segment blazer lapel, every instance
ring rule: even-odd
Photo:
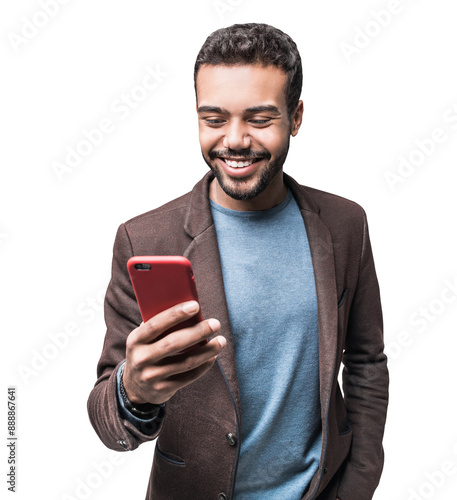
[[[184,254],[191,262],[198,291],[203,317],[208,318],[212,317],[218,319],[221,324],[220,334],[226,338],[228,344],[219,356],[218,360],[235,402],[239,416],[240,414],[240,401],[236,370],[235,355],[227,305],[225,296],[219,252],[215,227],[212,219],[208,196],[209,184],[213,177],[210,171],[194,188],[184,228],[193,239]]]
[[[327,414],[336,361],[338,321],[337,296],[333,245],[330,232],[319,216],[319,207],[291,177],[285,175],[285,182],[290,188],[301,210],[308,236],[315,278],[318,308],[319,361],[320,390],[321,412],[324,418]]]

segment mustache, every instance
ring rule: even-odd
[[[249,149],[238,150],[234,150],[229,148],[230,149],[218,150],[211,150],[209,153],[209,159],[213,160],[218,157],[223,157],[228,159],[233,158],[264,158],[269,159],[271,158],[271,154],[267,152],[263,151],[256,151]]]

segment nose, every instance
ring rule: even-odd
[[[226,128],[226,133],[223,140],[223,145],[225,148],[234,150],[249,149],[251,144],[251,139],[248,133],[247,126],[240,120],[232,120]]]

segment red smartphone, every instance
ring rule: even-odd
[[[128,260],[127,267],[142,318],[144,322],[159,313],[179,303],[194,300],[198,302],[198,296],[191,264],[187,258],[180,256],[134,256]],[[162,334],[160,338],[174,331],[191,326],[203,320],[200,310],[195,316],[171,328]],[[209,341],[206,340],[189,349],[191,349],[199,345],[203,345]]]

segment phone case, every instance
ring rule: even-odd
[[[180,256],[134,256],[128,260],[127,265],[128,270],[141,315],[144,322],[159,313],[179,303],[198,299],[194,276],[190,262],[187,258]],[[203,320],[200,310],[195,316],[171,328],[162,334],[159,338],[176,330],[191,326]]]

